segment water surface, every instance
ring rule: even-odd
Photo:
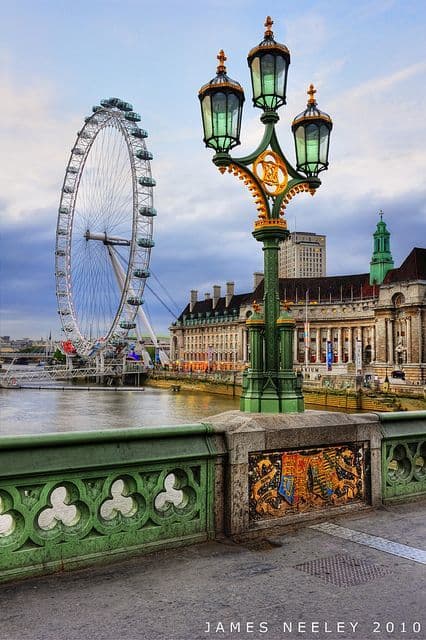
[[[76,389],[0,389],[0,434],[5,435],[33,434],[37,433],[79,431],[188,424],[201,421],[205,418],[220,412],[239,408],[239,399],[226,396],[203,393],[194,393],[185,391],[173,392],[167,389],[151,388],[147,387],[143,390],[102,390],[87,386],[84,390]]]

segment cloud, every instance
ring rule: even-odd
[[[137,1],[130,3],[136,12],[132,25],[126,25],[122,5],[114,2],[118,12],[105,12],[100,36],[97,12],[77,12],[77,19],[84,23],[80,45],[74,56],[58,45],[60,37],[69,42],[73,23],[50,22],[52,15],[40,15],[44,29],[55,24],[55,40],[46,42],[44,55],[32,58],[31,44],[9,45],[22,59],[18,64],[6,50],[0,51],[1,63],[18,72],[0,74],[1,134],[0,216],[5,231],[1,259],[4,302],[3,321],[9,319],[10,335],[40,334],[42,324],[45,336],[57,323],[53,258],[57,209],[65,167],[87,104],[101,95],[123,91],[141,112],[150,134],[147,145],[154,154],[152,169],[157,185],[154,196],[158,215],[154,222],[154,246],[151,267],[181,307],[186,304],[191,287],[199,290],[200,297],[214,285],[235,279],[236,293],[250,290],[253,271],[262,269],[262,247],[250,236],[256,212],[250,195],[239,180],[226,173],[222,177],[211,161],[212,151],[204,149],[197,93],[199,87],[214,74],[215,54],[222,45],[229,56],[229,74],[244,84],[247,92],[242,130],[242,145],[233,151],[238,158],[256,149],[264,128],[259,121],[260,111],[251,107],[250,81],[245,56],[250,43],[255,44],[262,34],[263,9],[239,0],[224,23],[215,2],[195,6],[190,17],[177,2],[158,28],[158,14],[142,11]],[[368,272],[371,249],[371,237],[377,221],[377,211],[382,208],[391,233],[395,265],[400,263],[425,232],[424,168],[426,159],[421,139],[425,137],[422,97],[426,66],[405,44],[405,39],[413,38],[411,23],[401,26],[400,41],[395,40],[396,23],[384,21],[380,40],[366,13],[376,16],[395,7],[395,1],[373,1],[317,13],[317,4],[294,17],[283,13],[281,4],[272,2],[271,9],[277,41],[289,43],[292,54],[287,108],[281,110],[277,132],[283,150],[293,164],[294,146],[290,126],[292,117],[304,108],[309,81],[318,83],[319,107],[330,113],[334,122],[330,154],[330,170],[320,175],[324,184],[312,200],[306,193],[292,200],[287,212],[290,229],[307,230],[328,235],[328,274]],[[155,327],[164,332],[173,318],[148,291],[144,292]],[[158,52],[152,55],[153,36],[175,54],[166,60]],[[63,77],[67,79],[66,98],[59,87]],[[47,77],[35,76],[34,69],[42,69]],[[153,278],[148,283],[162,295]],[[214,27],[205,30],[206,19]],[[89,56],[96,49],[102,56]]]
[[[55,111],[55,100],[53,88],[40,78],[34,79],[32,84],[18,86],[8,73],[1,73],[0,78],[0,102],[2,106],[0,160],[2,168],[0,175],[0,192],[2,196],[1,217],[3,225],[14,224],[26,224],[36,215],[42,220],[51,215],[51,211],[57,209],[63,177],[68,157],[78,126],[78,118]]]
[[[334,105],[342,104],[346,105],[354,100],[358,100],[372,95],[376,95],[394,88],[398,84],[405,81],[410,78],[426,72],[426,62],[419,62],[408,66],[388,75],[373,78],[345,92],[335,101]]]
[[[59,324],[56,309],[54,269],[54,234],[50,233],[45,225],[40,227],[38,222],[31,221],[24,226],[5,228],[1,234],[0,293],[1,304],[0,315],[0,334],[18,337],[46,336],[50,329],[59,337]]]
[[[294,18],[286,16],[283,22],[286,28],[285,33],[285,42],[291,42],[291,52],[297,55],[301,52],[305,55],[311,55],[324,47],[328,40],[329,34],[326,21],[324,17],[313,10],[309,11],[305,11]],[[275,25],[277,33],[283,33],[282,25]]]
[[[408,81],[422,76],[426,70],[426,63],[417,63],[403,68],[391,74],[376,77],[349,89],[330,103],[327,110],[332,115],[334,126],[331,139],[330,156],[330,171],[326,181],[331,194],[339,194],[346,200],[371,195],[384,198],[397,197],[402,193],[424,192],[424,167],[426,163],[426,151],[418,142],[426,136],[425,120],[420,115],[422,108],[421,100],[414,94]]]

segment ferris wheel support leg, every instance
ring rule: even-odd
[[[120,287],[124,289],[125,279],[125,275],[122,267],[118,260],[114,250],[112,246],[108,246],[108,250],[116,279]],[[156,353],[158,352],[162,355],[155,332],[154,331],[142,307],[138,306],[137,316],[147,330],[153,343]],[[139,332],[139,326],[137,326],[138,338],[141,339],[141,336]],[[129,293],[134,296],[134,293],[130,287]]]
[[[66,355],[66,368],[71,371],[73,368],[73,358],[68,355]]]

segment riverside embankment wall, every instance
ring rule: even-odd
[[[426,401],[419,396],[405,398],[400,390],[398,395],[377,393],[367,390],[357,390],[349,389],[343,390],[324,387],[312,387],[305,385],[303,391],[306,405],[312,405],[351,411],[369,411],[390,412],[405,409],[421,409],[426,407]],[[235,374],[215,374],[204,375],[185,373],[177,374],[161,372],[150,375],[146,385],[159,388],[174,389],[189,391],[232,396],[237,398],[241,396],[242,388],[239,376]]]

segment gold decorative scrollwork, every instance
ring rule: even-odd
[[[253,197],[258,211],[258,216],[260,220],[268,220],[268,206],[264,195],[256,182],[252,177],[249,172],[244,171],[243,168],[233,163],[228,166],[228,172],[239,178],[247,186]],[[223,173],[224,168],[220,167],[221,172]]]
[[[305,182],[304,183],[300,183],[291,188],[284,198],[281,205],[279,216],[284,215],[285,210],[287,205],[294,196],[301,192],[309,192],[313,196],[316,190],[310,187],[309,183]]]
[[[285,164],[278,154],[271,150],[266,150],[257,157],[253,164],[253,171],[256,176],[262,183],[266,191],[269,195],[274,197],[284,192],[288,183],[288,173]]]

